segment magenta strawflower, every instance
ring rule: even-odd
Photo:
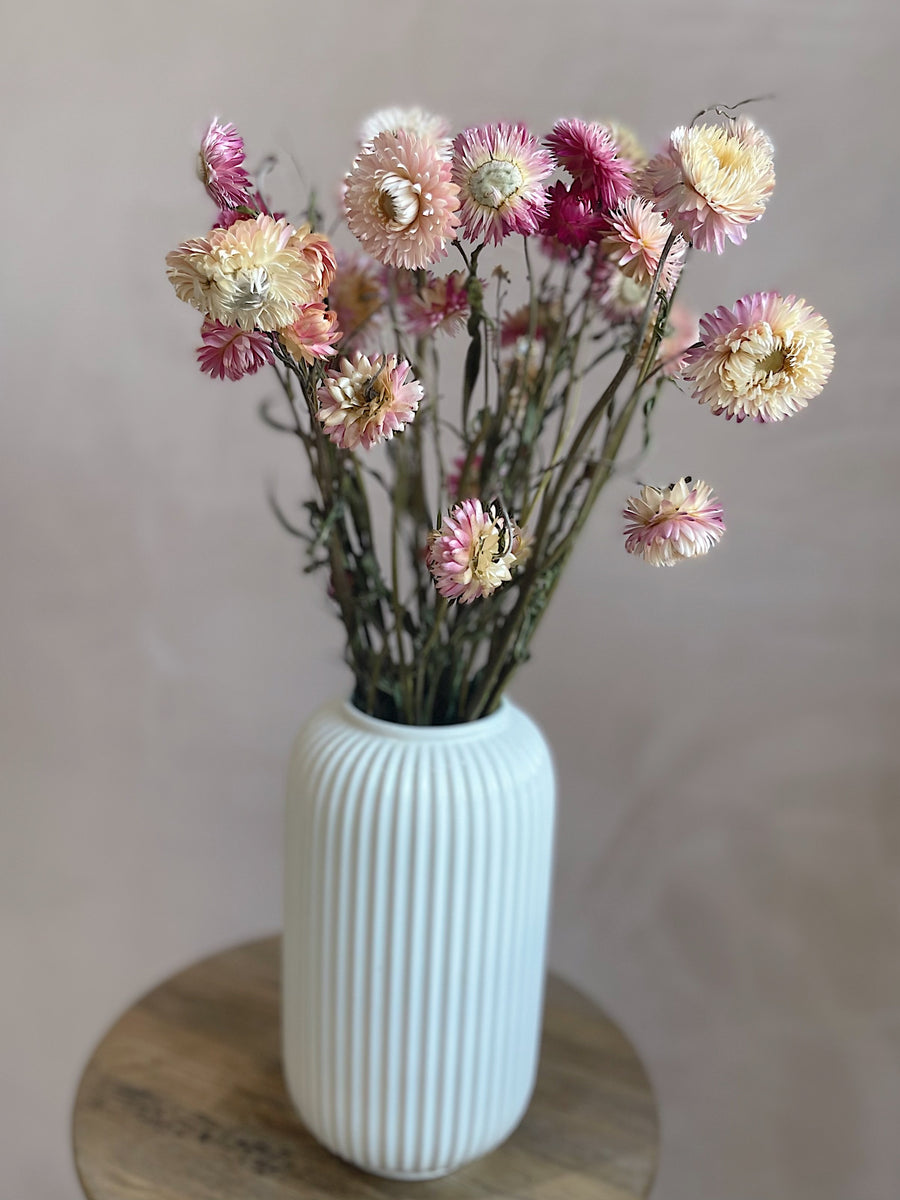
[[[264,334],[254,330],[246,331],[234,326],[227,326],[207,317],[201,327],[202,344],[198,347],[196,352],[201,371],[214,378],[236,380],[255,373],[263,366],[273,364],[274,357],[269,340]]]
[[[295,359],[311,364],[318,359],[330,358],[335,354],[334,345],[341,337],[341,331],[337,326],[337,315],[319,301],[299,307],[294,322],[278,331],[281,340],[286,349]]]
[[[723,124],[682,126],[674,130],[665,149],[648,162],[635,181],[635,188],[665,214],[670,224],[699,249],[722,253],[727,239],[736,244],[745,240],[748,225],[761,217],[774,187],[773,149],[770,139],[748,118],[728,119]]]
[[[431,532],[425,561],[440,594],[449,599],[468,604],[478,598],[489,596],[512,577],[510,568],[516,564],[515,539],[520,534],[495,507],[483,508],[480,499],[463,499],[452,508],[439,529]]]
[[[470,462],[468,453],[462,453],[454,458],[451,470],[447,473],[445,484],[448,495],[456,500],[468,498],[476,487],[484,457],[480,454],[473,455]]]
[[[546,196],[542,181],[552,173],[552,158],[524,126],[501,123],[469,128],[456,136],[453,145],[452,179],[459,189],[462,225],[470,240],[498,243],[511,233],[529,235],[536,232],[546,209]]]
[[[619,147],[609,127],[576,119],[564,119],[557,122],[545,142],[559,164],[571,174],[581,192],[600,204],[603,209],[615,207],[629,195],[632,189],[629,174],[629,162],[619,157]]]
[[[404,296],[402,302],[407,330],[415,336],[424,336],[439,330],[452,336],[462,331],[469,314],[469,304],[466,273],[455,271],[444,277],[428,276],[420,293],[413,291]]]
[[[700,318],[700,346],[686,351],[683,377],[695,383],[693,395],[701,403],[710,403],[712,413],[741,422],[748,418],[761,422],[777,422],[807,406],[807,402],[821,392],[832,369],[834,354],[831,333],[823,317],[802,299],[769,292],[744,295],[731,309],[722,306]]]
[[[349,228],[373,257],[385,265],[417,269],[433,263],[446,254],[445,243],[454,237],[458,224],[458,189],[450,177],[450,165],[434,142],[404,130],[382,132],[360,150],[346,179],[344,206]]]
[[[709,485],[702,481],[693,482],[689,475],[663,489],[645,485],[638,496],[630,497],[622,514],[628,522],[624,530],[626,550],[654,566],[673,565],[680,560],[704,555],[718,542],[725,531],[722,508]]]
[[[548,207],[540,229],[543,238],[554,241],[564,246],[580,250],[590,243],[598,241],[607,227],[604,216],[594,208],[594,201],[576,186],[569,188],[558,180],[548,191]],[[553,247],[545,247],[552,253]]]
[[[317,415],[328,437],[342,449],[353,450],[360,446],[367,449],[391,437],[413,419],[424,392],[422,385],[412,377],[410,364],[394,355],[369,357],[357,352],[350,358],[343,358],[337,369],[330,369],[318,394],[319,407]]]
[[[252,183],[243,166],[245,153],[243,141],[233,123],[220,124],[216,117],[208,128],[202,140],[197,163],[198,176],[212,199],[221,209],[232,209],[250,202]]]

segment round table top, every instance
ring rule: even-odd
[[[200,962],[166,980],[124,1013],[98,1046],[84,1072],[75,1104],[73,1134],[77,1169],[87,1200],[304,1200],[423,1197],[445,1200],[513,1197],[524,1200],[635,1200],[648,1194],[656,1170],[659,1120],[651,1086],[636,1052],[620,1030],[586,997],[554,976],[549,979],[539,1077],[533,1101],[520,1127],[501,1149],[444,1178],[427,1182],[398,1182],[367,1175],[337,1159],[313,1140],[292,1108],[282,1078],[280,1054],[280,941],[275,936],[232,948]]]

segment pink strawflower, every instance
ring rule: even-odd
[[[500,341],[502,347],[512,346],[528,339],[531,332],[531,304],[526,304],[518,309],[504,314],[501,322]],[[533,336],[535,341],[547,342],[556,335],[560,322],[561,311],[558,303],[539,302],[536,309]]]
[[[517,532],[495,507],[483,508],[480,499],[469,498],[454,506],[438,530],[433,530],[429,537],[426,562],[441,596],[464,603],[469,603],[480,597],[489,596],[500,586],[512,578],[510,569],[517,562],[514,544]]]
[[[602,253],[616,264],[623,273],[638,282],[651,283],[667,240],[672,232],[672,228],[660,213],[647,201],[637,196],[631,196],[608,216],[610,232],[602,239]],[[669,250],[659,281],[659,288],[668,293],[678,278],[687,247],[680,235]]]
[[[483,458],[482,454],[475,454],[472,458],[467,470],[466,465],[468,457],[467,453],[462,453],[454,458],[452,468],[447,474],[445,484],[448,495],[456,499],[462,499],[467,498],[476,486],[479,479]]]
[[[681,560],[704,555],[718,542],[725,531],[722,508],[709,485],[702,481],[693,482],[688,475],[666,489],[645,485],[639,495],[629,499],[622,515],[629,521],[624,530],[626,550],[654,566],[670,566]]]
[[[642,282],[624,274],[617,265],[606,259],[598,258],[592,266],[590,271],[591,295],[605,319],[613,324],[622,324],[639,320],[645,309],[650,296],[649,282]]]
[[[382,132],[360,150],[347,177],[344,204],[349,228],[373,257],[387,265],[417,269],[430,264],[446,254],[445,243],[454,237],[459,223],[458,187],[450,179],[450,166],[434,142],[403,130]]]
[[[670,224],[699,249],[723,252],[726,240],[738,244],[745,240],[748,225],[761,217],[774,187],[773,149],[770,139],[746,117],[727,120],[721,124],[680,127],[674,130],[665,149],[648,162],[635,182],[636,190],[652,202],[657,210],[665,213]]]
[[[680,374],[685,366],[687,350],[698,341],[699,335],[698,319],[692,311],[676,300],[670,308],[667,315],[667,331],[660,344],[657,356],[663,374],[668,377],[674,377]]]
[[[382,279],[382,269],[374,260],[358,252],[340,250],[337,256],[337,270],[328,292],[329,306],[336,312],[338,325],[344,332],[347,350],[363,330],[368,334],[372,331],[375,320],[386,303],[386,294]]]
[[[548,209],[539,229],[544,239],[552,239],[562,245],[580,250],[590,243],[598,241],[607,227],[604,216],[594,208],[594,202],[589,195],[576,186],[568,188],[558,180],[548,191]]]
[[[730,309],[723,306],[701,317],[701,345],[686,352],[683,377],[695,383],[693,395],[701,403],[709,403],[714,414],[741,422],[747,418],[760,422],[777,422],[807,406],[807,401],[821,392],[832,369],[834,354],[831,333],[823,317],[802,299],[771,292],[747,294]]]
[[[179,298],[224,325],[236,325],[243,329],[275,330],[293,322],[296,307],[320,300],[330,284],[334,269],[334,252],[326,238],[304,226],[298,229],[265,213],[253,219],[240,220],[227,229],[213,229],[204,237],[185,242],[166,256],[167,274]]]
[[[485,126],[468,128],[454,138],[453,149],[452,177],[459,189],[462,225],[467,236],[474,241],[487,241],[497,244],[511,233],[530,235],[537,231],[546,209],[546,194],[541,182],[553,171],[552,159],[523,125],[501,122]]]
[[[328,309],[321,301],[299,307],[294,323],[277,331],[286,350],[296,359],[311,364],[318,359],[330,358],[335,354],[334,345],[342,336],[337,324],[337,313]]]
[[[216,117],[211,123],[202,140],[197,163],[198,176],[212,199],[221,209],[231,209],[247,204],[250,199],[251,181],[243,166],[245,154],[243,141],[233,123],[220,124]]]
[[[407,330],[414,336],[423,336],[438,330],[453,336],[462,331],[469,315],[469,304],[466,273],[456,270],[443,278],[429,275],[420,293],[410,292],[402,300]]]
[[[269,340],[264,334],[254,330],[246,331],[234,326],[227,326],[208,317],[203,322],[201,329],[202,344],[196,351],[201,371],[214,378],[236,380],[255,373],[262,367],[274,363],[274,357]]]
[[[325,382],[318,392],[318,417],[328,437],[342,449],[353,450],[360,446],[367,449],[391,437],[413,419],[424,392],[422,385],[412,377],[410,364],[394,355],[369,358],[358,352],[351,359],[343,358],[337,370],[329,368]]]
[[[564,119],[557,122],[545,143],[558,161],[572,176],[581,191],[606,210],[615,207],[629,195],[632,189],[629,174],[629,162],[619,157],[619,147],[610,129],[598,123],[590,123],[577,119]]]

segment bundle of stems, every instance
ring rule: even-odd
[[[511,356],[501,353],[500,338],[508,273],[500,266],[494,272],[495,304],[477,275],[484,244],[468,253],[458,241],[453,245],[464,261],[469,309],[468,336],[457,421],[451,421],[440,393],[437,338],[407,338],[390,298],[386,303],[398,356],[408,359],[426,391],[415,421],[388,443],[380,461],[336,447],[316,417],[326,367],[297,360],[270,334],[287,418],[265,403],[260,411],[268,424],[297,438],[306,454],[318,495],[307,504],[309,530],[289,519],[273,496],[271,505],[285,528],[307,542],[308,570],[324,568],[347,635],[346,660],[354,675],[353,703],[365,713],[416,726],[471,721],[495,711],[518,667],[528,659],[533,637],[598,496],[611,477],[628,430],[638,414],[643,419],[643,446],[647,445],[651,414],[665,376],[659,353],[675,288],[668,295],[659,285],[676,236],[672,232],[662,253],[643,310],[632,323],[609,323],[597,303],[590,255],[546,265],[539,279],[533,266],[527,237],[521,240],[528,288],[527,328]],[[521,546],[511,579],[490,596],[469,604],[454,603],[436,591],[424,561],[429,536],[465,485],[467,494],[497,505]],[[380,553],[371,489],[383,490],[390,513],[384,553]],[[445,439],[452,434],[459,450],[456,496],[449,492]],[[581,394],[611,360],[616,367],[587,404]],[[412,290],[425,286],[425,272],[399,272]]]

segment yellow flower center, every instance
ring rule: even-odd
[[[418,217],[420,204],[419,187],[403,176],[388,172],[381,180],[377,204],[382,219],[387,229],[394,233],[410,226]]]
[[[492,159],[475,170],[469,179],[469,189],[474,200],[482,206],[499,209],[517,192],[524,182],[524,178],[517,164],[508,160],[496,160]]]
[[[784,368],[787,358],[784,347],[776,345],[765,357],[757,361],[756,365],[756,369],[759,374],[773,374],[779,372]]]

